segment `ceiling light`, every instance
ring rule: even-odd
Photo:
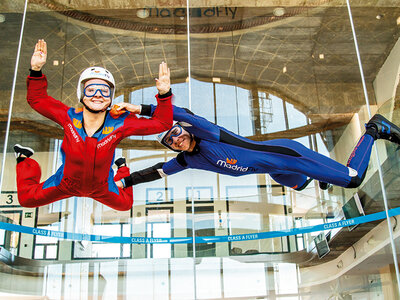
[[[6,22],[5,21],[5,16],[2,14],[0,14],[0,23]]]
[[[220,83],[221,81],[221,79],[217,77],[213,77],[212,80],[212,82],[216,83]]]
[[[282,71],[284,72],[282,73],[286,73],[287,72],[287,68],[288,67],[284,66]]]
[[[149,17],[149,11],[146,9],[139,9],[136,13],[137,17],[144,19],[145,18]]]
[[[322,59],[320,60],[324,59],[324,54],[320,53],[322,54],[319,54],[319,59]]]
[[[273,10],[273,15],[279,17],[284,15],[286,11],[285,8],[281,7],[278,7]]]
[[[398,17],[396,21],[397,25],[400,25],[400,17]]]
[[[380,20],[381,18],[382,20],[383,16],[382,14],[378,14],[377,16],[376,14],[376,19]]]
[[[59,61],[58,60],[54,60],[53,63],[54,66],[58,66],[59,65]]]

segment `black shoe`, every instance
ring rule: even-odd
[[[328,190],[332,185],[328,183],[324,182],[319,182],[319,186],[321,190]]]
[[[119,168],[123,166],[127,166],[126,163],[126,159],[123,157],[118,158],[115,162],[115,165]]]
[[[18,144],[14,145],[14,150],[16,158],[22,157],[20,156],[23,155],[26,157],[29,157],[33,155],[34,151],[34,150],[28,147],[25,147]]]
[[[400,144],[400,128],[394,124],[389,121],[381,115],[376,113],[366,125],[367,130],[371,128],[375,128],[376,132],[375,138],[378,139],[385,139],[395,143]]]

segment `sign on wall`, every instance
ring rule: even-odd
[[[146,191],[146,204],[153,204],[168,203],[173,202],[173,188],[169,187],[167,188],[147,188]]]
[[[192,198],[195,202],[208,203],[213,202],[213,187],[211,186],[203,186],[199,187],[186,187],[186,201],[190,203]]]

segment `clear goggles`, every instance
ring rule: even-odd
[[[102,97],[109,98],[111,95],[111,89],[109,85],[103,84],[90,84],[85,87],[83,92],[86,97],[93,97],[99,91]]]
[[[181,134],[183,130],[181,126],[178,124],[177,124],[172,127],[163,139],[164,143],[170,146],[173,142],[173,137],[177,137]]]

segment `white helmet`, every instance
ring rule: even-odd
[[[107,70],[101,67],[92,67],[85,69],[81,74],[78,82],[77,89],[77,93],[78,101],[80,102],[83,98],[83,88],[86,81],[90,79],[100,79],[104,80],[110,84],[111,92],[111,100],[115,99],[114,98],[115,92],[115,81],[113,75]]]
[[[157,135],[157,139],[159,143],[168,148],[176,152],[181,152],[180,150],[176,150],[171,147],[171,146],[166,143],[165,144],[164,138],[172,129],[176,124],[180,125],[179,122],[175,121],[174,120],[173,124],[169,130],[162,132],[161,133]]]

